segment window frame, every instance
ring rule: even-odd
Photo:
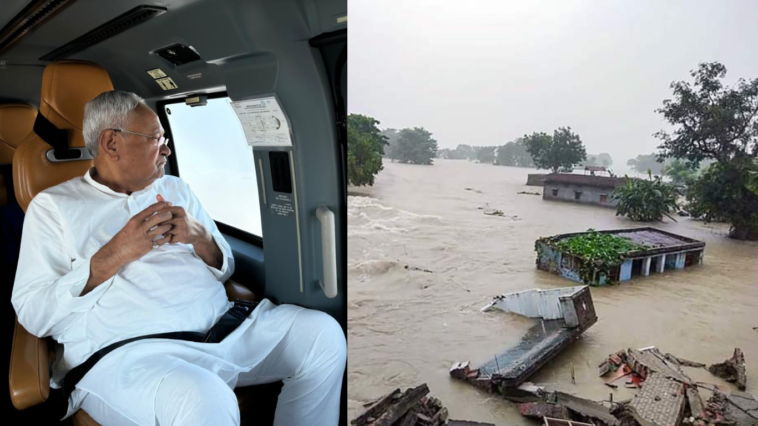
[[[175,140],[171,130],[170,122],[165,112],[165,106],[173,104],[185,103],[185,99],[198,95],[193,94],[172,99],[161,100],[156,103],[156,112],[164,128],[165,136],[170,138],[169,147],[172,153],[168,158],[168,162],[171,174],[180,178],[180,174],[177,157],[177,151],[174,144]],[[263,238],[225,223],[213,219],[221,233],[228,235],[259,247],[263,249]],[[209,99],[215,99],[229,97],[226,91],[204,94]],[[258,171],[256,169],[256,185]],[[255,169],[255,164],[253,160],[253,166]],[[263,215],[263,211],[261,211],[261,216]]]

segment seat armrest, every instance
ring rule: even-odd
[[[232,301],[236,299],[240,299],[252,301],[256,300],[254,293],[247,288],[237,283],[230,279],[224,284],[226,291],[229,300]]]
[[[48,343],[46,339],[41,339],[28,332],[18,321],[17,316],[12,345],[12,350],[10,362],[9,380],[10,394],[13,404],[19,411],[41,403],[47,400],[50,390]]]

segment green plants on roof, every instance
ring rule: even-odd
[[[611,269],[621,264],[633,252],[643,250],[648,246],[637,244],[618,236],[589,229],[587,233],[577,235],[565,238],[552,242],[553,246],[564,254],[569,254],[580,259],[579,276],[585,284],[593,285],[599,282],[601,276],[605,276],[608,283],[611,279]]]

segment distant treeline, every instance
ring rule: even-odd
[[[528,149],[524,138],[519,138],[500,146],[474,146],[463,144],[458,145],[455,149],[440,149],[437,154],[437,158],[475,161],[482,163],[515,167],[519,167],[536,168],[536,165]],[[579,167],[592,166],[600,166],[608,168],[613,164],[613,160],[609,153],[601,153],[599,154],[587,154],[587,158],[579,163]]]

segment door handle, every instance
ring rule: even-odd
[[[323,265],[323,280],[319,280],[320,285],[327,298],[333,298],[338,295],[337,276],[336,239],[335,230],[335,220],[333,212],[324,206],[319,206],[316,211],[316,215],[321,223],[322,255]]]

